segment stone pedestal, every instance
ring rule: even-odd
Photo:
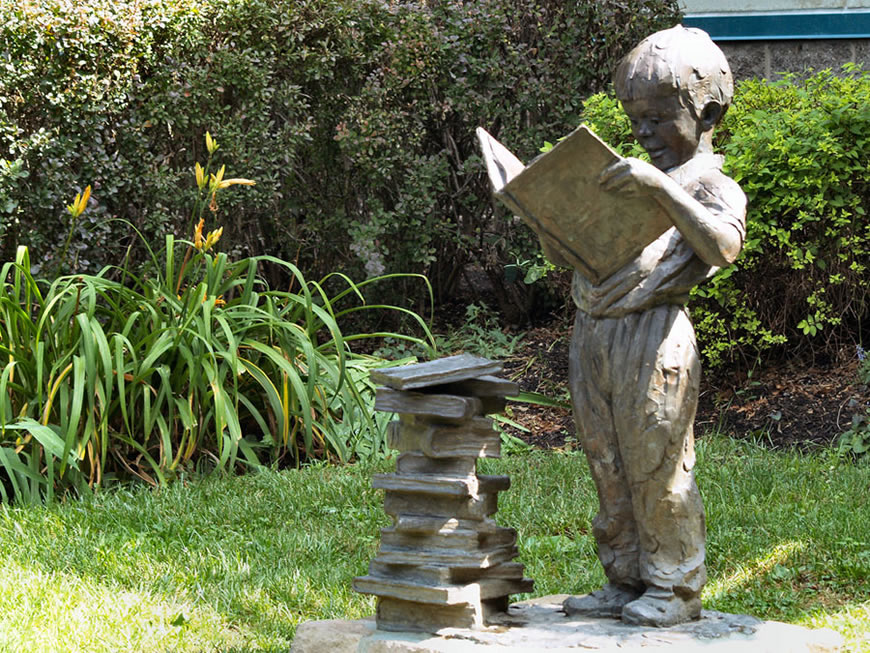
[[[391,527],[382,530],[380,550],[370,566],[368,575],[353,580],[354,590],[378,596],[376,623],[379,631],[432,632],[451,627],[479,629],[507,610],[509,595],[531,591],[532,581],[523,577],[523,565],[513,561],[517,554],[515,530],[497,526],[491,516],[497,511],[497,493],[509,488],[509,477],[477,475],[476,466],[478,458],[500,456],[500,438],[487,414],[503,410],[506,396],[518,393],[517,385],[491,375],[501,371],[501,366],[485,359],[464,355],[416,365],[373,372],[372,377],[379,384],[375,409],[398,413],[400,418],[389,426],[389,445],[400,452],[395,473],[375,475],[372,486],[385,492],[384,510],[394,519]]]
[[[299,627],[290,653],[465,653],[527,653],[540,651],[544,653],[643,653],[652,650],[663,653],[711,653],[833,653],[842,649],[843,637],[829,629],[813,630],[780,622],[762,621],[751,616],[703,611],[701,619],[667,628],[629,626],[616,619],[566,616],[560,606],[567,595],[556,595],[518,603],[483,629],[446,628],[435,634],[385,632],[376,630],[374,620],[307,622]]]

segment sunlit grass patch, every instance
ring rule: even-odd
[[[349,577],[363,572],[376,547],[375,533],[386,521],[368,484],[368,475],[353,467],[308,469],[302,472],[267,472],[234,478],[215,478],[156,492],[144,488],[106,493],[97,498],[48,507],[4,508],[0,514],[0,545],[6,562],[0,575],[0,604],[3,608],[1,644],[11,650],[195,651],[234,648],[286,651],[298,623],[316,615],[361,616],[374,608],[370,600],[351,591]]]
[[[798,623],[815,628],[827,627],[844,634],[850,651],[870,651],[870,598],[865,594],[863,600],[860,599],[846,603],[841,609],[830,611],[820,611],[807,617]]]
[[[175,484],[158,491],[141,488],[103,492],[95,497],[46,506],[0,508],[0,650],[52,651],[57,650],[264,650],[287,651],[299,623],[313,619],[358,618],[374,612],[374,600],[351,591],[351,578],[364,573],[378,547],[379,529],[389,523],[382,509],[382,496],[370,488],[371,474],[392,468],[392,461],[347,466],[316,465],[296,471],[266,471],[239,477],[214,477]],[[844,634],[853,650],[867,650],[870,627],[868,552],[870,468],[843,464],[831,453],[802,454],[773,452],[720,435],[700,439],[698,473],[708,512],[708,584],[703,597],[705,607],[815,627],[828,626]],[[589,524],[598,504],[582,453],[532,451],[481,464],[482,472],[511,474],[512,488],[500,495],[499,523],[518,529],[520,560],[536,583],[535,595],[588,592],[604,582]]]
[[[211,606],[157,595],[144,590],[134,591],[92,578],[81,578],[70,572],[40,570],[38,566],[25,565],[4,555],[0,577],[0,649],[14,651],[96,651],[201,650],[241,646],[252,640],[268,647],[270,638],[260,638],[231,624]]]

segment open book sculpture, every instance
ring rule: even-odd
[[[599,175],[621,157],[584,125],[578,128],[548,152],[536,158],[527,166],[484,129],[478,127],[477,134],[495,194],[508,208],[521,218],[571,265],[581,271],[588,280],[598,284],[636,257],[643,249],[673,225],[664,210],[651,204],[648,199],[627,196],[603,190],[599,184]]]

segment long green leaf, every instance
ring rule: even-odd
[[[284,431],[287,427],[284,422],[284,409],[280,394],[272,381],[266,373],[253,362],[244,358],[240,358],[241,363],[257,382],[265,393],[275,419],[279,433]]]
[[[76,436],[80,427],[80,420],[84,398],[86,362],[81,356],[75,356],[73,360],[73,388],[72,404],[69,410],[62,453],[58,457],[61,462],[58,476],[63,477],[70,452],[75,450]]]

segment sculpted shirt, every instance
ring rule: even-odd
[[[719,268],[704,263],[695,253],[676,228],[672,227],[649,245],[632,261],[596,286],[575,269],[572,287],[572,298],[579,309],[596,318],[620,317],[629,313],[645,310],[661,304],[686,304],[691,288],[712,276]],[[741,242],[745,239],[745,222],[746,198],[737,183],[721,171],[723,157],[712,154],[700,154],[667,174],[719,219],[720,230],[738,230]]]

